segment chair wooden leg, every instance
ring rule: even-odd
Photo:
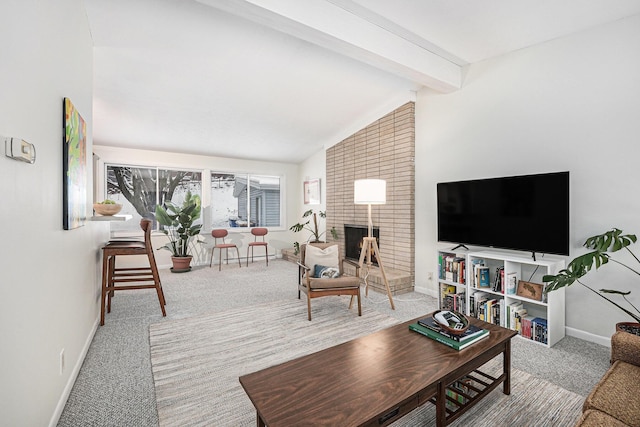
[[[269,257],[268,254],[268,248],[269,247],[265,246],[265,250],[266,264],[268,266]]]
[[[360,289],[358,289],[357,299],[358,305],[358,315],[361,316],[362,314],[361,304]]]
[[[308,315],[308,320],[311,321],[311,297],[309,293],[307,293],[307,297]]]
[[[220,247],[219,254],[219,271],[221,271],[222,261],[222,250]]]

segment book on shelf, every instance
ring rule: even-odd
[[[491,286],[490,283],[490,276],[489,267],[483,266],[478,266],[476,270],[477,272],[477,287],[482,288],[488,288]]]
[[[539,317],[537,317],[532,320],[532,327],[531,325],[532,333],[532,340],[539,342],[546,344],[548,343],[548,334],[547,319]]]
[[[441,328],[436,320],[432,317],[428,317],[418,320],[418,324],[425,327],[446,337],[459,342],[464,342],[477,336],[484,333],[486,331],[481,328],[474,325],[469,325],[468,329],[462,334],[457,335],[449,333]]]
[[[465,259],[464,257],[459,257],[454,254],[441,254],[439,256],[439,278],[456,283],[465,283],[466,276]]]
[[[471,339],[467,340],[463,342],[459,342],[444,336],[440,333],[432,330],[423,326],[418,323],[413,323],[409,325],[409,329],[450,347],[456,350],[461,350],[481,340],[489,335],[489,330],[483,330],[486,332],[478,335]]]
[[[510,294],[511,295],[516,294],[516,290],[518,281],[517,278],[517,274],[514,272],[512,272],[507,274],[506,285],[506,294]]]
[[[471,264],[471,276],[472,274],[471,280],[472,284],[474,287],[478,287],[479,282],[478,273],[478,267],[486,266],[485,265],[485,261],[481,259],[473,258],[470,260]]]
[[[517,301],[506,306],[506,322],[505,327],[513,330],[517,330],[516,327],[516,320],[517,312],[523,309],[523,302]]]
[[[493,285],[492,290],[496,292],[503,293],[504,293],[504,267],[497,267],[496,269],[494,282]]]

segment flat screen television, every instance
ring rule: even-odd
[[[437,183],[437,217],[438,241],[467,245],[473,245],[532,252],[565,255],[569,255],[569,172],[557,172],[552,173]]]

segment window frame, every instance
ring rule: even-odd
[[[253,228],[260,227],[276,231],[286,230],[286,226],[283,225],[284,221],[284,204],[285,206],[284,187],[285,177],[282,175],[276,175],[265,173],[235,172],[225,171],[217,169],[211,169],[209,172],[209,178],[208,182],[210,186],[213,175],[234,175],[235,178],[240,177],[246,181],[247,195],[246,199],[247,225],[234,227],[227,223],[224,227],[215,227],[218,228],[225,228],[230,232],[238,232],[249,231]],[[252,208],[251,185],[252,177],[277,179],[278,183],[279,205],[278,209],[279,225],[259,225],[251,226]],[[204,223],[210,231],[212,228],[212,215],[208,215],[208,224]],[[207,206],[212,207],[213,200],[209,199]],[[260,197],[262,203],[266,203],[265,197]],[[264,206],[260,206],[260,210],[266,210]],[[209,196],[212,197],[211,188],[209,190]],[[256,205],[256,216],[258,209]]]
[[[114,161],[104,161],[98,157],[94,157],[94,171],[100,171],[102,176],[94,180],[94,195],[102,194],[101,201],[107,197],[107,170],[109,166],[152,169],[159,170],[174,170],[198,172],[201,174],[201,199],[202,203],[201,217],[203,224],[200,235],[209,234],[213,228],[210,211],[211,205],[211,174],[224,174],[245,175],[249,181],[251,176],[257,176],[279,178],[279,225],[261,226],[271,231],[287,231],[285,214],[286,198],[286,175],[258,171],[254,172],[238,171],[232,171],[216,168],[203,168],[183,167],[177,164],[166,165],[141,162],[129,163]],[[248,233],[253,227],[231,227],[227,224],[226,229],[231,233]],[[137,232],[120,230],[111,233],[112,235],[125,237],[140,234]],[[248,209],[250,209],[250,198],[248,198]],[[156,201],[159,195],[156,188]],[[155,234],[159,229],[153,229]]]

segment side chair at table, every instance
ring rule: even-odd
[[[164,295],[151,243],[151,235],[152,221],[144,218],[139,222],[144,234],[144,241],[110,241],[102,247],[103,255],[102,286],[101,304],[100,325],[104,325],[105,313],[105,304],[107,314],[111,309],[111,300],[116,290],[156,289],[162,315],[166,316]],[[130,268],[116,267],[116,258],[130,255],[145,255],[150,266]]]
[[[269,260],[268,251],[268,244],[265,239],[266,234],[269,232],[267,228],[256,227],[251,229],[251,233],[254,237],[254,241],[249,243],[247,249],[247,268],[249,263],[249,250],[251,250],[251,260],[253,264],[253,255],[254,247],[265,247],[265,252],[266,264],[268,267],[268,258]]]
[[[229,232],[225,229],[214,229],[211,233],[214,240],[214,245],[211,254],[210,267],[212,267],[215,249],[219,249],[219,271],[221,271],[222,261],[222,251],[224,248],[226,255],[226,261],[228,265],[228,248],[235,248],[237,253],[237,257],[240,268],[241,264],[239,252],[237,245],[233,243],[226,243],[225,239]],[[221,242],[217,243],[219,239]]]

